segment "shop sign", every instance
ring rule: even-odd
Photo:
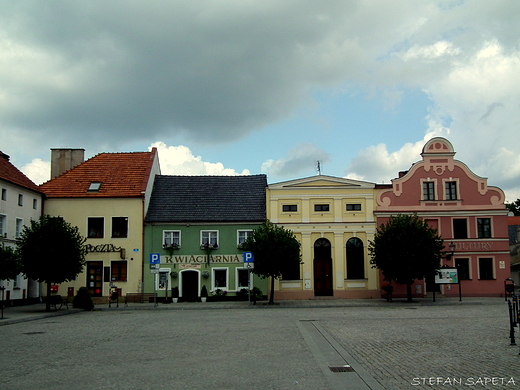
[[[175,264],[196,264],[207,263],[207,255],[177,255],[173,256],[166,256],[164,257],[166,261],[162,264],[174,263]],[[209,255],[209,263],[215,263],[219,264],[230,263],[242,263],[242,256],[237,254],[231,255]]]

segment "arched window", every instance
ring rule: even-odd
[[[346,257],[347,279],[365,279],[364,268],[364,254],[363,241],[356,237],[348,239],[346,246]]]

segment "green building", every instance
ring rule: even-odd
[[[143,273],[143,292],[158,292],[158,297],[171,297],[177,287],[180,300],[189,301],[200,300],[201,290],[205,286],[210,296],[223,296],[232,297],[238,295],[250,286],[260,288],[265,295],[267,291],[267,281],[251,273],[244,266],[241,245],[252,231],[266,220],[266,194],[267,180],[265,175],[241,176],[172,176],[160,175],[156,177],[148,211],[145,220],[145,259],[149,259],[151,254],[158,254],[153,257],[159,259],[158,270],[151,270],[149,262],[145,261]]]

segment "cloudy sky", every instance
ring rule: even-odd
[[[87,158],[101,152],[144,151],[157,146],[163,174],[268,174],[269,182],[316,175],[316,161],[320,161],[322,174],[386,183],[419,159],[422,146],[431,136],[447,136],[457,151],[456,158],[466,163],[475,173],[488,178],[488,183],[505,189],[509,202],[520,197],[520,0],[441,0],[437,1],[393,0],[308,0],[104,1],[0,1],[0,150],[11,156],[11,161],[38,184],[49,178],[50,147],[84,147]]]

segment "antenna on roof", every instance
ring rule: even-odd
[[[319,159],[317,162],[317,169],[318,175],[321,175],[321,165]]]

